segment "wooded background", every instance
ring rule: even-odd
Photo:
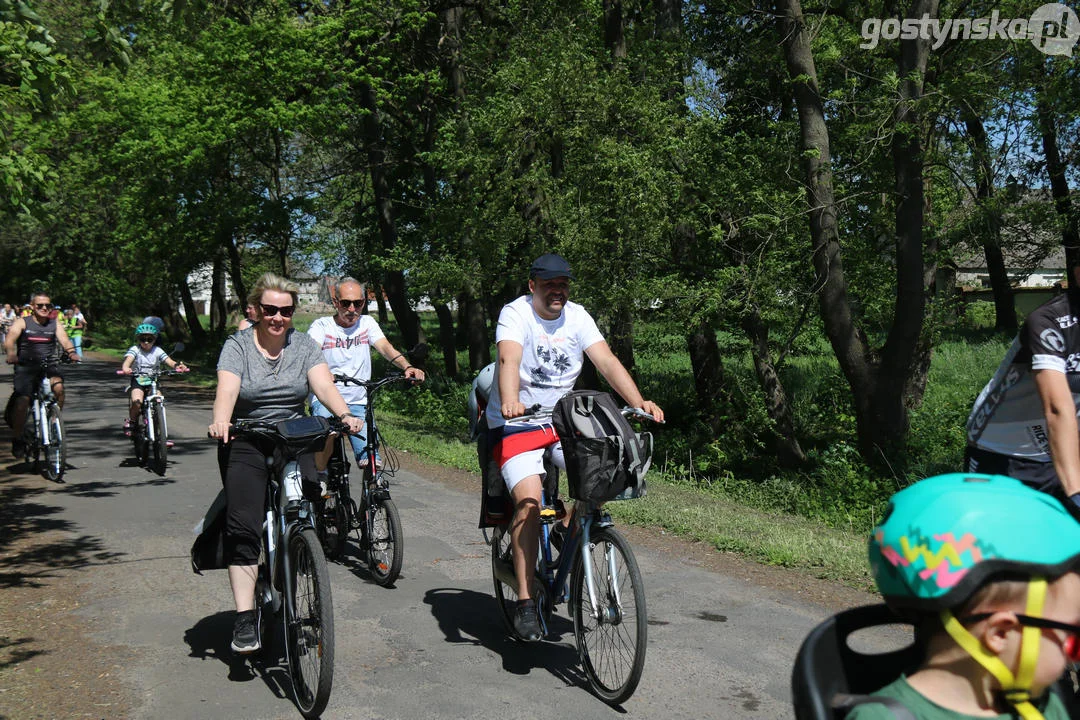
[[[689,354],[697,421],[717,435],[731,418],[729,352],[751,354],[765,450],[784,466],[806,462],[782,372],[790,359],[824,337],[846,381],[860,452],[869,463],[886,463],[901,453],[941,329],[956,321],[956,292],[945,279],[958,257],[983,257],[994,289],[996,328],[1011,333],[1017,323],[1004,257],[1020,254],[1034,262],[1065,245],[1070,265],[1077,264],[1080,100],[1077,57],[1046,55],[1028,40],[883,40],[872,50],[858,32],[867,18],[1029,18],[1035,3],[837,0],[803,7],[800,0],[624,0],[323,0],[0,1],[0,295],[13,303],[37,286],[79,302],[92,317],[154,313],[180,323],[178,308],[186,305],[190,340],[205,347],[219,342],[227,321],[225,277],[242,298],[259,272],[307,267],[355,276],[384,292],[406,347],[425,335],[414,306],[424,296],[435,306],[444,375],[465,379],[489,361],[497,309],[523,289],[530,259],[545,251],[560,251],[576,269],[572,297],[593,312],[622,362],[634,370],[646,325],[680,340],[669,352]],[[214,299],[209,329],[197,322],[185,278],[205,262],[213,266]]]

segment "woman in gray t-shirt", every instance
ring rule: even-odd
[[[303,415],[305,400],[311,392],[353,432],[359,432],[363,420],[353,417],[336,387],[320,348],[309,336],[292,330],[291,319],[297,304],[297,285],[268,272],[259,279],[247,301],[254,306],[258,323],[227,338],[220,354],[217,371],[218,381],[209,433],[221,441],[218,458],[226,494],[226,549],[230,581],[237,612],[231,648],[236,652],[245,653],[260,649],[255,623],[255,590],[266,484],[269,476],[264,458],[272,449],[251,438],[230,439],[231,422],[238,419],[283,420]],[[308,453],[299,459],[305,477],[314,478],[314,457]]]

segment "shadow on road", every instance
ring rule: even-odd
[[[502,657],[504,671],[525,676],[534,668],[543,668],[568,685],[589,689],[588,682],[579,665],[578,655],[575,647],[560,642],[565,635],[572,639],[573,631],[571,621],[558,615],[551,615],[546,641],[537,643],[524,643],[512,639],[499,619],[500,615],[494,596],[458,588],[435,588],[426,592],[424,598],[449,643],[470,643],[488,648]]]
[[[70,537],[76,527],[74,523],[59,516],[64,508],[36,501],[42,496],[55,491],[54,487],[29,487],[24,477],[9,476],[0,481],[0,588],[29,587],[42,587],[45,579],[57,576],[59,571],[94,564],[115,562],[125,554],[106,551],[102,539],[89,535]]]
[[[228,680],[235,682],[246,682],[260,678],[277,698],[291,698],[291,685],[283,649],[280,624],[276,622],[272,633],[273,639],[270,646],[249,655],[237,655],[230,648],[235,612],[231,611],[222,611],[201,619],[184,633],[184,640],[190,648],[189,657],[201,659],[217,659],[228,668]]]

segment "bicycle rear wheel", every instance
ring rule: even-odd
[[[368,511],[367,540],[367,554],[368,568],[377,584],[383,587],[391,586],[399,576],[403,562],[404,538],[399,513],[393,500],[389,497],[376,497],[371,499]]]
[[[332,687],[334,664],[334,641],[333,610],[329,576],[326,561],[314,529],[305,528],[291,535],[289,543],[290,581],[295,615],[287,618],[286,641],[288,661],[295,699],[299,710],[305,718],[317,718],[326,707]],[[286,614],[292,611],[287,602]]]
[[[611,705],[620,704],[631,696],[639,683],[644,666],[647,638],[647,616],[643,582],[633,552],[626,540],[612,527],[596,529],[592,534],[590,548],[594,588],[596,593],[596,607],[592,603],[586,581],[584,563],[579,557],[572,572],[570,596],[574,618],[574,630],[580,659],[591,686],[598,696]]]
[[[154,469],[156,473],[162,476],[166,475],[168,448],[166,419],[164,405],[159,402],[153,405],[151,419],[154,429],[154,442],[153,446],[154,460]]]
[[[50,481],[61,482],[65,468],[66,458],[66,443],[62,418],[58,405],[47,405],[46,416],[49,438],[49,442],[42,445],[44,452],[44,474]]]

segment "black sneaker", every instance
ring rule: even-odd
[[[513,622],[514,630],[521,639],[527,642],[534,642],[540,640],[542,636],[535,603],[532,599],[517,602]]]
[[[254,652],[261,649],[256,626],[256,613],[254,609],[249,611],[238,612],[235,620],[231,648],[234,652],[244,654]]]

